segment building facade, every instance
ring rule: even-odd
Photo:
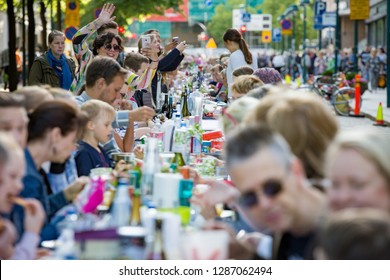
[[[389,5],[389,0],[370,0],[370,18],[367,20],[365,22],[367,30],[367,43],[372,46],[377,47],[382,47],[386,46],[387,34],[387,18],[388,18],[386,13],[387,9],[387,5]]]

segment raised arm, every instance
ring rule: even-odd
[[[88,45],[88,41],[97,30],[101,26],[114,20],[116,17],[112,15],[115,10],[115,6],[112,4],[104,4],[102,10],[97,19],[80,29],[74,36],[72,40],[74,53],[78,63],[79,68],[71,85],[70,91],[77,94],[81,87],[83,83],[84,79],[84,73],[89,63],[93,58],[93,55]]]
[[[112,4],[104,4],[100,14],[99,14],[98,18],[93,21],[80,29],[73,37],[72,41],[73,43],[73,47],[76,57],[79,61],[79,56],[84,54],[88,49],[89,51],[88,40],[97,30],[99,28],[103,25],[112,21],[115,20],[116,17],[112,15],[115,10],[115,6]]]

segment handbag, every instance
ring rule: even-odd
[[[382,74],[379,74],[378,81],[378,87],[381,88],[385,88],[387,83],[386,79],[386,75],[384,73],[380,73]]]

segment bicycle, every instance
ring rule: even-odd
[[[336,114],[343,116],[349,116],[355,107],[355,89],[349,86],[345,78],[343,73],[338,73],[327,79],[325,79],[324,76],[315,76],[312,84],[304,85],[299,88],[302,89],[307,90],[313,92],[334,107]],[[360,106],[361,108],[362,102],[361,100]]]

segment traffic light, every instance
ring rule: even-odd
[[[201,41],[205,41],[209,38],[208,37],[204,32],[201,32],[198,36],[198,40]]]
[[[242,25],[240,28],[240,31],[242,34],[246,32],[247,30],[247,29],[246,25]]]
[[[118,33],[123,34],[125,32],[125,28],[122,26],[118,26]]]

